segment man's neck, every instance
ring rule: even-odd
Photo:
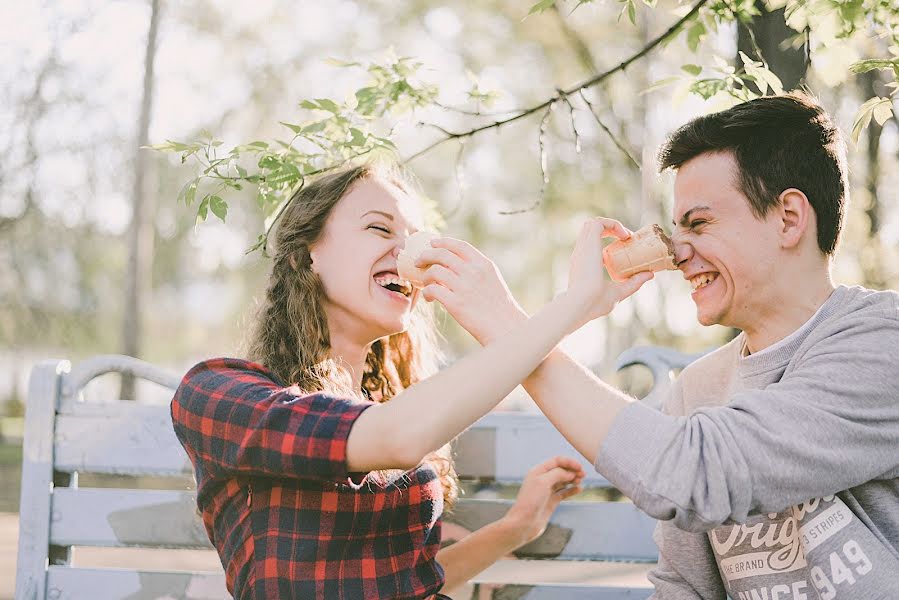
[[[760,316],[756,321],[743,329],[746,339],[746,348],[749,354],[756,353],[777,343],[799,329],[815,314],[831,295],[835,288],[829,277],[814,286],[799,286],[777,298],[770,300],[768,310],[764,316]]]

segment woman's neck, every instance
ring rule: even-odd
[[[331,339],[331,346],[329,354],[330,358],[346,369],[350,373],[352,384],[352,390],[361,390],[362,380],[365,370],[366,358],[370,348],[370,344],[360,344],[332,334]]]

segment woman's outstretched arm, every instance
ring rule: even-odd
[[[490,410],[528,376],[564,337],[587,322],[609,313],[616,303],[637,291],[653,275],[643,272],[620,284],[604,281],[601,276],[601,258],[596,261],[595,248],[601,248],[601,237],[608,234],[602,220],[587,221],[582,229],[571,256],[570,286],[531,318],[518,324],[480,349],[461,359],[448,368],[400,393],[389,402],[369,408],[356,419],[347,442],[347,463],[350,471],[365,471],[384,468],[413,468],[425,456],[451,440]],[[438,300],[453,316],[461,312],[470,286],[477,284],[477,273],[445,274],[439,264],[428,268],[429,281],[422,294],[428,300]]]

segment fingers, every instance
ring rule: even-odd
[[[575,470],[559,467],[557,467],[539,476],[551,487],[554,493],[571,485],[577,485],[584,479],[584,473],[582,469]]]
[[[433,264],[425,270],[422,280],[425,285],[434,284],[438,284],[451,290],[458,288],[459,276],[454,272],[440,264]]]
[[[575,485],[564,489],[557,493],[557,497],[559,501],[567,499],[583,491],[583,487],[580,485]]]
[[[463,259],[469,261],[475,261],[479,259],[487,259],[487,257],[471,244],[463,240],[450,237],[441,237],[431,241],[433,247],[446,249]]]
[[[620,222],[613,219],[602,217],[595,217],[586,222],[601,229],[600,237],[614,237],[620,240],[625,240],[631,238],[632,232],[628,229]]]
[[[549,458],[532,468],[531,470],[540,473],[544,473],[558,467],[563,469],[567,469],[571,471],[580,471],[583,475],[584,469],[577,460],[569,456],[555,456]]]
[[[433,283],[422,288],[421,293],[422,298],[429,302],[436,300],[445,306],[450,301],[451,291],[447,288],[439,284]]]
[[[537,465],[531,469],[532,472],[539,473],[547,472],[555,468],[561,468],[581,472],[583,475],[583,469],[579,461],[571,457],[565,456],[555,456]]]
[[[459,274],[465,266],[465,261],[456,254],[445,248],[430,248],[423,251],[414,263],[417,268],[424,268],[436,264],[442,265]]]

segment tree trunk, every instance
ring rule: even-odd
[[[809,63],[807,38],[801,47],[793,48],[788,42],[798,33],[786,25],[783,8],[769,12],[762,0],[756,0],[756,7],[761,13],[748,24],[738,24],[737,56],[736,63],[738,68],[743,65],[739,55],[740,50],[753,59],[765,62],[770,70],[780,78],[785,90],[792,90],[804,82]]]
[[[866,152],[867,162],[866,181],[865,185],[870,197],[870,203],[866,210],[870,225],[869,233],[871,237],[876,236],[879,232],[881,227],[880,208],[878,198],[879,170],[879,157],[880,141],[883,128],[876,120],[872,119],[867,129],[867,143]],[[880,80],[877,69],[860,75],[860,81],[862,85],[863,97],[868,98],[875,95],[886,96],[888,91]]]
[[[155,229],[152,218],[154,199],[145,193],[144,184],[147,165],[141,147],[148,144],[148,133],[152,108],[153,90],[153,67],[156,50],[160,4],[160,0],[151,0],[151,14],[146,49],[142,101],[139,119],[138,136],[134,159],[133,200],[132,218],[129,230],[129,258],[125,275],[125,297],[122,334],[123,353],[130,356],[139,357],[141,352],[141,318],[142,304],[150,285],[150,280]],[[125,374],[122,378],[120,396],[124,399],[137,399],[133,376]]]

